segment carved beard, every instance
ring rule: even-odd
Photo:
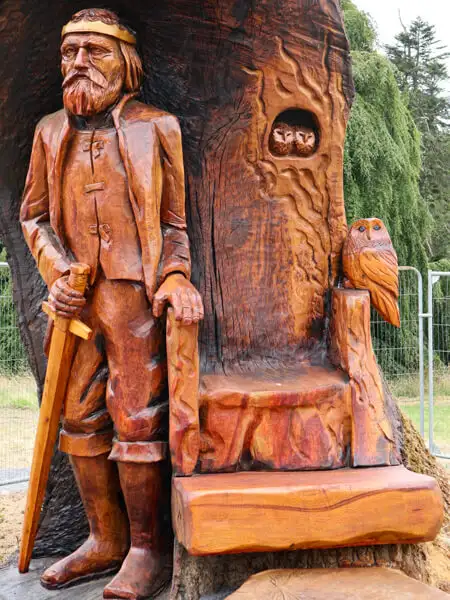
[[[118,69],[116,73],[111,73],[108,81],[100,72],[77,73],[73,71],[66,76],[63,83],[63,103],[68,112],[74,115],[88,117],[103,112],[117,101],[122,90],[124,77],[123,69]]]

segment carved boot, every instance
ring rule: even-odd
[[[143,600],[151,597],[159,591],[170,581],[171,573],[170,557],[167,539],[162,522],[162,511],[165,495],[162,478],[162,462],[152,463],[140,463],[118,462],[121,485],[125,498],[130,523],[131,541],[131,548],[119,572],[111,582],[104,590],[104,598],[113,599]]]
[[[116,572],[119,568],[129,548],[129,528],[125,510],[121,507],[120,488],[116,465],[107,460],[108,454],[92,457],[71,456],[70,458],[90,528],[90,536],[76,551],[48,568],[41,577],[41,584],[48,589],[58,589]]]

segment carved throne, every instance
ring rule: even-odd
[[[199,275],[212,272],[201,265],[213,265],[214,277],[199,282],[207,310],[198,352],[197,326],[180,327],[169,310],[167,326],[167,344],[170,402],[170,449],[173,469],[172,504],[174,531],[180,543],[194,555],[433,540],[441,525],[443,503],[435,480],[409,472],[401,464],[395,412],[382,382],[373,352],[370,334],[370,297],[368,291],[339,288],[342,249],[347,231],[343,194],[343,151],[346,125],[353,95],[348,48],[338,10],[311,13],[314,35],[282,38],[268,35],[238,76],[245,78],[243,105],[249,120],[231,124],[223,148],[222,202],[211,203],[215,214],[205,243],[196,257]],[[305,156],[272,143],[274,131],[287,124],[294,129],[303,128],[314,133],[315,144]],[[214,194],[207,180],[197,196]],[[194,236],[197,215],[192,214]]]

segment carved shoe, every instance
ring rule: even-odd
[[[41,577],[41,584],[48,589],[59,589],[112,573],[118,570],[129,548],[129,529],[127,517],[120,505],[120,487],[116,465],[107,459],[107,454],[94,457],[71,457],[71,462],[83,502],[90,528],[90,536],[77,550],[48,568]]]
[[[112,599],[142,600],[152,597],[165,587],[171,578],[171,557],[167,547],[167,534],[163,534],[161,512],[164,493],[162,487],[162,463],[134,463],[118,462],[121,485],[125,499],[130,523],[131,541],[131,548],[119,572],[111,582],[104,590],[103,598]]]

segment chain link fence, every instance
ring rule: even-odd
[[[30,372],[24,349],[20,339],[17,323],[17,317],[12,297],[12,285],[8,264],[0,262],[0,485],[27,480],[28,478],[38,414],[38,406],[35,381]]]

